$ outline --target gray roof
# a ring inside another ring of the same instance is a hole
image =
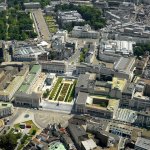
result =
[[[135,87],[134,83],[127,83],[123,91],[123,93],[129,94],[133,94],[132,93],[135,88]]]
[[[78,81],[76,87],[88,88],[88,83],[90,75],[91,74],[81,74],[78,79]]]
[[[85,130],[82,126],[79,125],[69,124],[68,127],[70,131],[72,136],[75,138],[75,137],[78,138],[82,136],[88,135],[87,134]]]
[[[150,140],[149,139],[145,139],[145,138],[138,137],[137,142],[136,140],[135,146],[137,146],[146,150],[149,150],[150,146]]]
[[[88,93],[83,92],[79,92],[78,95],[76,102],[76,104],[86,104],[87,96],[88,98]]]
[[[118,61],[114,66],[114,69],[117,71],[126,73],[130,73],[131,68],[133,68],[134,63],[133,63],[135,59],[136,58],[130,57],[125,58],[127,57],[121,57]]]

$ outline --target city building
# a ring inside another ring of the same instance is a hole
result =
[[[58,60],[62,60],[68,58],[74,53],[77,48],[77,41],[70,41],[68,37],[68,32],[65,30],[60,30],[52,37],[52,41],[51,46],[52,48],[50,52],[50,57],[53,59]]]
[[[109,119],[113,118],[113,116],[116,112],[119,106],[119,101],[120,100],[116,99],[107,98],[107,96],[103,96],[99,95],[98,96],[94,95],[89,95],[88,93],[80,92],[79,92],[75,105],[75,111],[79,113],[87,114],[88,112],[88,114],[104,118],[109,118]]]
[[[144,128],[149,128],[150,126],[150,114],[147,110],[146,112],[142,111],[141,112],[137,112],[137,117],[135,121],[135,124],[139,126],[146,127]]]
[[[133,136],[136,136],[134,137],[133,138],[135,138],[136,139],[139,133],[140,134],[142,131],[142,129],[128,125],[121,123],[112,123],[111,121],[107,127],[106,131],[119,136],[130,138],[132,138],[134,133],[137,134]]]
[[[98,39],[100,35],[98,31],[92,30],[90,26],[87,24],[88,25],[80,26],[74,26],[73,30],[72,31],[72,37],[79,38],[85,38]]]
[[[134,83],[127,82],[126,86],[124,88],[122,93],[122,97],[120,101],[120,106],[123,107],[128,107],[129,105],[130,100],[132,99],[135,92],[135,87]]]
[[[132,99],[129,103],[129,107],[132,108],[136,109],[137,110],[145,110],[146,111],[150,106],[150,98],[148,96],[144,96],[142,92],[135,92],[135,93]]]
[[[66,65],[64,61],[59,61],[53,60],[51,61],[39,61],[39,63],[42,67],[42,70],[46,72],[55,73],[59,73],[57,74],[61,73],[59,74],[64,73],[66,72]]]
[[[128,55],[133,55],[133,44],[135,44],[134,42],[130,41],[123,41],[113,40],[110,40],[106,41],[102,41],[101,50],[100,52],[103,54],[103,53],[106,54],[116,54],[125,55],[130,56]]]
[[[24,66],[20,68],[20,72],[19,69],[17,67],[7,66],[4,67],[1,72],[0,79],[0,100],[5,101],[10,101],[13,97],[16,92],[19,88],[23,82],[25,78],[28,73],[29,69],[29,67],[24,65]]]
[[[58,11],[58,12],[57,16],[58,20],[59,23],[62,27],[68,25],[66,24],[71,24],[73,22],[77,24],[78,23],[84,22],[84,18],[83,20],[82,17],[76,10],[74,11],[67,11],[61,12],[63,11]]]
[[[116,63],[115,61],[114,67],[115,73],[113,74],[117,77],[125,78],[126,79],[131,81],[134,75],[135,65],[135,57],[121,57]]]
[[[96,136],[96,138],[100,140],[100,145],[103,145],[101,146],[109,148],[112,147],[116,147],[119,142],[119,137],[117,135],[104,131],[97,131]]]
[[[15,94],[14,99],[15,104],[23,106],[38,107],[41,102],[41,98],[42,94],[41,92],[35,93],[33,87],[35,83],[39,77],[39,76],[41,72],[41,66],[39,65],[33,65],[33,66],[26,77],[24,81],[18,90]]]
[[[22,46],[20,47],[16,47],[13,52],[13,56],[12,56],[14,61],[37,61],[40,60],[38,59],[42,57],[39,57],[44,55],[44,54],[46,55],[45,60],[47,60],[49,52],[45,50],[42,46]]]
[[[10,103],[8,103],[0,102],[0,118],[7,117],[5,116],[12,115],[13,111],[13,105]]]
[[[135,148],[133,149],[138,150],[149,150],[150,146],[150,140],[149,139],[141,138],[143,137],[138,137],[138,138],[135,144]]]
[[[81,142],[89,139],[88,136],[88,135],[83,127],[79,125],[71,124],[69,122],[68,129],[70,134],[77,148],[77,149],[81,150]]]

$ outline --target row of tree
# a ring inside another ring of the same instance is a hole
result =
[[[102,13],[101,10],[98,9],[94,7],[91,6],[81,5],[76,6],[78,5],[69,4],[66,4],[62,5],[56,5],[55,10],[57,12],[59,10],[63,11],[76,10],[82,15],[83,19],[85,19],[85,20],[84,24],[88,24],[94,28],[95,30],[96,28],[96,30],[101,28],[105,26],[106,24],[106,20],[102,17]]]
[[[24,7],[23,3],[32,2],[40,2],[42,8],[43,8],[50,3],[51,0],[7,0],[8,6],[10,7],[14,7],[20,9],[24,9]]]

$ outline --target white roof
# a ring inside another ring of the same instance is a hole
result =
[[[97,147],[96,143],[91,139],[87,139],[89,140],[83,141],[81,142],[85,149],[85,150],[89,150],[93,149]]]
[[[40,42],[42,43],[37,44],[37,46],[48,46],[48,43],[45,41]]]

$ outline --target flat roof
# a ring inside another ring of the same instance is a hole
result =
[[[86,104],[86,101],[89,94],[84,92],[79,92],[76,102],[76,104]]]
[[[86,150],[91,150],[97,147],[96,143],[91,139],[87,139],[89,140],[83,141],[81,142],[85,149]]]
[[[150,140],[149,139],[141,138],[143,137],[138,137],[136,142],[135,145],[136,146],[137,146],[146,150],[149,150],[150,146]]]
[[[124,88],[127,82],[127,80],[122,78],[113,77],[112,84],[112,89],[117,88],[122,91]]]
[[[76,87],[88,88],[86,87],[88,87],[88,83],[90,75],[91,74],[81,74],[78,79]]]
[[[39,70],[41,66],[39,65],[33,65],[33,66],[30,71],[30,73],[35,73]]]

